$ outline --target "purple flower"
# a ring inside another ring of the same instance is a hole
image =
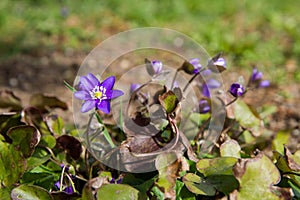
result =
[[[251,80],[252,82],[259,81],[262,79],[262,74],[263,76],[262,72],[260,72],[256,69],[258,68],[253,68],[252,75],[251,76]]]
[[[121,184],[123,179],[121,178],[120,178],[116,180],[115,178],[112,178],[109,183],[114,184]]]
[[[161,61],[159,61],[155,60],[150,63],[152,63],[153,71],[154,69],[154,74],[159,74],[162,70],[163,65]]]
[[[225,59],[220,57],[221,58],[219,58],[215,61],[213,63],[214,65],[219,66],[226,68],[226,63]]]
[[[189,63],[193,65],[194,67],[193,73],[196,74],[198,74],[199,73],[201,68],[202,68],[202,65],[200,63],[200,59],[198,58],[194,58],[190,60],[189,59]]]
[[[90,73],[86,75],[88,76],[81,76],[80,79],[79,87],[79,91],[75,92],[74,96],[79,99],[84,100],[84,102],[82,105],[81,112],[86,112],[94,108],[97,110],[100,110],[108,114],[110,111],[110,102],[111,100],[120,96],[124,94],[122,91],[118,90],[113,90],[113,88],[115,81],[115,77],[111,76],[106,79],[101,83],[99,81],[93,74]]]
[[[270,82],[267,80],[262,80],[263,76],[263,73],[257,70],[257,68],[253,68],[252,75],[251,75],[249,84],[253,84],[257,87],[266,87],[270,86]]]
[[[130,94],[131,94],[141,86],[140,84],[131,84],[130,89]]]
[[[210,89],[215,89],[221,86],[221,85],[217,80],[213,79],[209,79],[207,82],[202,84],[202,93],[205,97],[210,98]]]
[[[222,54],[220,53],[218,54],[209,60],[208,63],[207,67],[212,70],[212,71],[217,73],[222,72],[225,70],[226,70],[226,62],[224,58],[220,57]]]
[[[203,99],[199,101],[199,107],[200,113],[204,114],[210,111],[210,107],[209,103],[207,99]]]
[[[69,170],[69,166],[64,164],[61,164],[60,166],[62,170],[65,166],[65,172],[68,172]]]
[[[269,87],[270,85],[270,81],[268,80],[262,80],[261,82],[260,80],[259,87],[263,87],[261,88],[265,87]]]
[[[230,87],[229,91],[234,97],[238,97],[243,95],[245,91],[244,87],[240,84],[238,83],[233,83]]]
[[[67,193],[68,194],[73,194],[74,192],[72,185],[67,186],[63,185],[63,191]],[[55,182],[54,186],[58,189],[60,189],[60,180],[56,182]]]

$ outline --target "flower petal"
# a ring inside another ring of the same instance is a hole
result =
[[[89,73],[90,74],[86,74],[88,75],[86,76],[93,85],[94,86],[98,85],[101,83],[99,81],[93,74]]]
[[[81,112],[84,113],[94,108],[95,106],[95,101],[93,100],[89,100],[85,101],[82,105]]]
[[[210,88],[214,88],[212,89],[220,87],[221,85],[217,80],[213,79],[209,79],[207,82],[207,86]]]
[[[98,104],[97,105],[97,109],[101,110],[102,111],[107,114],[111,113],[110,112],[110,101],[108,100],[103,100]]]
[[[202,93],[205,97],[210,98],[210,92],[208,86],[204,83],[202,86]]]
[[[226,62],[224,58],[218,58],[217,61],[214,62],[214,65],[219,66],[227,67],[226,66]]]
[[[111,98],[112,99],[116,98],[123,95],[124,93],[120,90],[113,90]]]
[[[74,96],[79,99],[83,100],[87,100],[91,99],[91,97],[89,93],[85,90],[80,90],[82,91],[78,91],[74,93]]]
[[[113,87],[115,82],[115,77],[113,76],[111,76],[109,77],[102,82],[101,85],[105,88],[107,89],[105,90],[112,90]]]
[[[269,87],[270,85],[270,81],[268,80],[264,80],[260,82],[259,87]]]
[[[86,90],[90,91],[91,90],[97,85],[93,85],[93,83],[86,77],[88,76],[81,76],[80,79],[80,81],[82,85],[85,89]]]

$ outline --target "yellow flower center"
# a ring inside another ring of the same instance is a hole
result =
[[[94,91],[94,96],[98,99],[100,99],[102,96],[103,95],[102,92],[98,91],[96,91],[95,93]]]

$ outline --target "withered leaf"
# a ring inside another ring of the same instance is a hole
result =
[[[16,96],[15,95],[12,91],[6,90],[2,90],[4,91],[0,91],[0,108],[11,108],[11,110],[16,111],[18,111],[22,109],[21,100]]]
[[[155,165],[159,173],[159,177],[155,184],[164,192],[164,198],[169,199],[176,199],[176,194],[175,190],[176,180],[179,176],[179,172],[182,171],[182,166],[184,165],[182,161],[185,158],[180,156],[173,153],[163,153],[158,156],[155,161]]]
[[[57,143],[57,145],[65,150],[72,158],[76,160],[79,159],[80,155],[82,152],[82,148],[81,144],[75,137],[67,135],[62,135],[56,139]]]
[[[296,154],[295,152],[294,156],[285,145],[284,149],[285,155],[287,159],[287,163],[290,169],[294,171],[300,171],[300,163],[297,162],[297,158],[295,154]],[[299,157],[298,159],[300,160]]]
[[[47,113],[49,110],[50,109],[56,108],[60,108],[64,110],[67,110],[68,108],[66,103],[60,100],[56,97],[53,96],[49,96],[39,93],[32,95],[30,99],[30,105],[36,107],[42,111],[43,113]]]

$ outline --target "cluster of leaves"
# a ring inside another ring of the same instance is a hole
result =
[[[135,156],[158,151],[159,153],[155,158],[154,164],[157,171],[137,174],[120,172],[103,165],[92,156],[80,143],[76,130],[65,126],[62,119],[56,115],[52,114],[53,108],[67,109],[66,104],[55,97],[51,97],[40,94],[36,94],[31,97],[29,106],[23,107],[19,98],[9,91],[0,91],[0,107],[11,111],[0,115],[0,182],[0,199],[81,199],[85,200],[96,199],[177,199],[181,200],[206,199],[279,199],[300,198],[300,150],[292,153],[283,145],[287,143],[288,133],[280,132],[273,138],[269,137],[273,134],[263,126],[266,116],[274,111],[273,107],[262,107],[259,112],[241,99],[245,93],[244,89],[240,94],[234,91],[229,92],[235,99],[230,102],[231,108],[227,107],[227,112],[224,126],[220,138],[215,142],[214,147],[209,153],[200,152],[201,143],[205,138],[208,130],[207,126],[211,116],[210,112],[201,113],[195,112],[186,116],[188,122],[198,126],[199,132],[194,139],[191,146],[187,145],[187,139],[177,126],[179,122],[180,102],[184,97],[185,88],[182,90],[177,87],[170,89],[157,84],[147,83],[132,92],[127,114],[140,126],[151,125],[148,137],[143,135],[143,142],[133,129],[124,118],[125,137],[120,138],[119,129],[108,125],[104,129],[113,142],[122,142],[120,148],[129,148],[130,160]],[[183,71],[192,76],[191,81],[202,72],[202,67],[186,60],[177,72]],[[146,59],[146,66],[149,74],[157,80],[163,71],[160,64]],[[187,149],[186,155],[159,151],[164,147],[173,148],[181,150],[184,145]],[[219,55],[212,60],[218,72],[225,69]],[[155,110],[151,109],[147,110],[154,102],[162,105]],[[150,115],[159,119],[157,124],[150,124]],[[98,116],[110,118],[97,110]],[[145,99],[144,91],[152,95]],[[153,135],[150,130],[160,130]],[[269,153],[269,148],[273,148],[273,154]],[[206,97],[209,105],[213,103]],[[97,96],[101,100],[102,94]],[[99,119],[98,123],[104,123]]]

